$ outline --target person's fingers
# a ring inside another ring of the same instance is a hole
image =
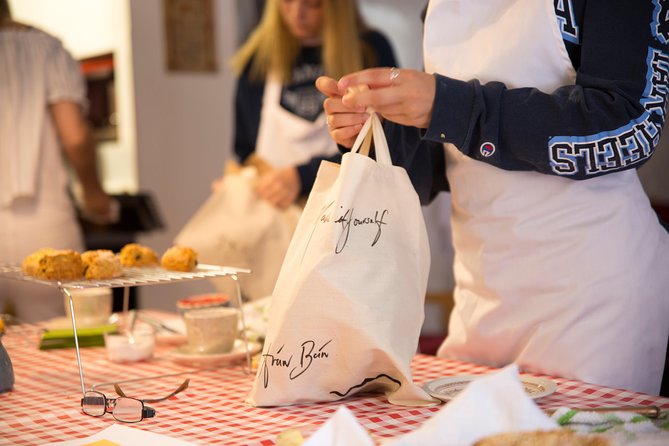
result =
[[[365,113],[338,113],[327,116],[328,126],[331,131],[338,129],[347,127],[351,126],[362,125],[368,119],[369,115]]]
[[[410,106],[405,106],[402,104],[397,104],[382,108],[379,113],[386,119],[390,120],[394,122],[401,122],[408,119],[416,119],[419,115],[419,111]]]
[[[403,103],[412,88],[411,83],[413,72],[405,70],[405,79],[400,80],[400,70],[396,68],[376,68],[366,70],[343,77],[339,82],[340,90],[344,84],[346,87],[346,92],[342,97],[342,105],[349,107],[371,107],[377,111],[381,111],[385,107]]]
[[[333,139],[339,144],[345,147],[351,148],[356,138],[363,126],[363,124],[356,124],[358,125],[348,126],[333,130],[332,129],[330,133]]]
[[[401,71],[392,72],[399,69],[386,67],[384,68],[372,68],[360,71],[343,76],[338,82],[338,87],[339,91],[347,91],[349,88],[360,85],[366,85],[373,89],[375,88],[386,87],[397,83],[398,79],[402,76],[397,76],[393,79],[392,73],[400,73]]]
[[[425,129],[430,123],[435,93],[435,80],[432,75],[414,70],[384,69],[371,69],[354,74],[356,81],[377,83],[386,85],[375,87],[371,84],[371,89],[349,86],[346,93],[341,99],[341,107],[371,108],[385,118],[400,124],[409,125]],[[376,80],[381,76],[381,81]]]
[[[343,104],[341,98],[337,97],[338,98],[329,98],[325,99],[323,103],[323,107],[324,111],[328,117],[334,114],[348,112],[352,111]]]
[[[268,197],[268,201],[273,205],[282,209],[288,206],[291,201],[291,197],[289,192],[284,188],[275,191]]]
[[[275,171],[267,174],[259,180],[256,189],[258,196],[272,205],[276,207],[284,208],[288,206],[293,200],[289,186],[280,179],[280,174]]]
[[[274,205],[279,198],[281,191],[277,189],[274,185],[259,185],[256,190],[260,198]]]
[[[351,147],[364,122],[368,119],[368,115],[365,111],[367,107],[359,106],[350,107],[343,104],[339,91],[337,89],[337,94],[333,94],[324,101],[323,105],[326,116],[328,128],[330,135],[335,142],[346,147]],[[332,93],[336,90],[333,78],[322,77],[317,80],[317,86],[321,92],[325,94]]]
[[[317,89],[328,97],[341,96],[341,94],[336,80],[327,76],[320,76],[315,83]]]
[[[268,177],[269,177],[270,173],[260,176],[257,182],[255,187],[256,191],[262,198],[266,198],[270,194],[272,185],[272,181],[270,181]]]
[[[342,113],[364,113],[366,109],[364,106],[359,106],[351,107],[344,104],[341,97],[337,97],[333,98],[328,98],[323,101],[324,110],[328,115]]]
[[[280,209],[286,209],[291,203],[292,202],[289,196],[290,195],[285,195],[280,198],[273,204]]]
[[[401,88],[381,88],[370,90],[356,90],[350,89],[342,98],[342,103],[345,107],[361,109],[360,108],[372,107],[379,112],[385,107],[401,104],[406,95],[403,92]]]

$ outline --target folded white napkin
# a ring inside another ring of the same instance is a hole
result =
[[[397,438],[385,441],[383,446],[470,446],[481,438],[498,433],[510,431],[547,430],[558,428],[558,424],[547,416],[525,393],[516,365],[510,365],[498,371],[474,380],[454,399],[416,430]],[[368,434],[348,409],[343,406],[324,425],[305,442],[302,446],[370,446],[374,444]]]
[[[510,431],[547,430],[558,428],[557,423],[549,418],[527,395],[520,380],[517,366],[512,364],[498,371],[472,381],[461,393],[419,428],[401,437],[384,442],[384,446],[421,446],[425,445],[446,446],[469,446],[484,437],[498,433]]]
[[[349,409],[344,406],[340,406],[333,416],[310,437],[302,446],[374,446],[374,443],[364,428],[360,425],[355,417]]]

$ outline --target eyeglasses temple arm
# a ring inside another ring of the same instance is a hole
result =
[[[150,399],[142,399],[143,402],[152,403],[159,402],[167,399],[173,396],[186,389],[189,385],[190,379],[186,379],[180,386],[168,395],[164,397],[160,398]],[[117,394],[122,397],[127,397],[118,384],[114,384],[114,388]]]
[[[118,384],[114,384],[113,386],[115,391],[116,392],[118,396],[124,397],[128,397],[127,396],[122,390]]]

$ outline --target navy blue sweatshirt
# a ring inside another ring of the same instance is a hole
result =
[[[321,47],[302,47],[293,70],[293,83],[283,86],[281,94],[281,106],[299,117],[312,122],[323,112],[323,101],[325,97],[315,88],[315,81],[321,75],[325,74],[321,60]],[[264,86],[264,81],[254,82],[249,79],[250,63],[238,79],[236,95],[234,151],[241,162],[254,152],[259,129]],[[367,68],[374,66],[395,66],[396,62],[393,51],[387,39],[379,32],[369,31],[360,37],[367,44],[374,55],[374,60],[366,61]],[[307,164],[296,166],[301,182],[301,195],[308,195],[313,185],[318,168],[322,160],[328,160],[337,163],[341,162],[341,153],[331,157],[314,157]]]
[[[482,84],[476,80],[463,81],[436,74],[436,94],[431,123],[426,131],[386,122],[386,130],[394,163],[406,167],[423,203],[427,203],[437,192],[449,189],[444,175],[443,142],[452,143],[465,155],[506,170],[539,172],[577,180],[587,179],[640,166],[650,158],[657,144],[665,118],[665,106],[669,81],[669,22],[665,19],[669,11],[669,0],[554,0],[558,26],[562,34],[564,43],[577,74],[575,85],[562,87],[548,94],[532,88],[509,88],[498,82]],[[484,156],[485,143],[495,144],[493,156]]]

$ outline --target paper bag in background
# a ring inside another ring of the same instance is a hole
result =
[[[198,252],[199,263],[231,266],[252,269],[251,274],[244,274],[239,276],[242,293],[246,299],[255,300],[270,295],[277,279],[284,255],[287,249],[301,213],[301,208],[295,204],[284,210],[280,210],[258,197],[254,189],[259,169],[255,166],[240,167],[233,164],[228,166],[221,185],[202,205],[175,238],[175,244],[190,246]],[[236,293],[234,282],[229,278],[222,277],[211,280],[219,291],[229,293]]]
[[[309,402],[338,400],[362,391],[384,391],[392,404],[423,405],[435,402],[412,381],[410,363],[415,353],[423,318],[424,300],[430,263],[429,245],[418,197],[404,169],[392,165],[385,138],[378,116],[372,115],[361,131],[352,151],[343,156],[341,167],[328,161],[322,163],[285,258],[272,297],[268,330],[258,372],[248,399],[254,406],[270,406]],[[369,132],[373,131],[377,161],[356,152]]]

